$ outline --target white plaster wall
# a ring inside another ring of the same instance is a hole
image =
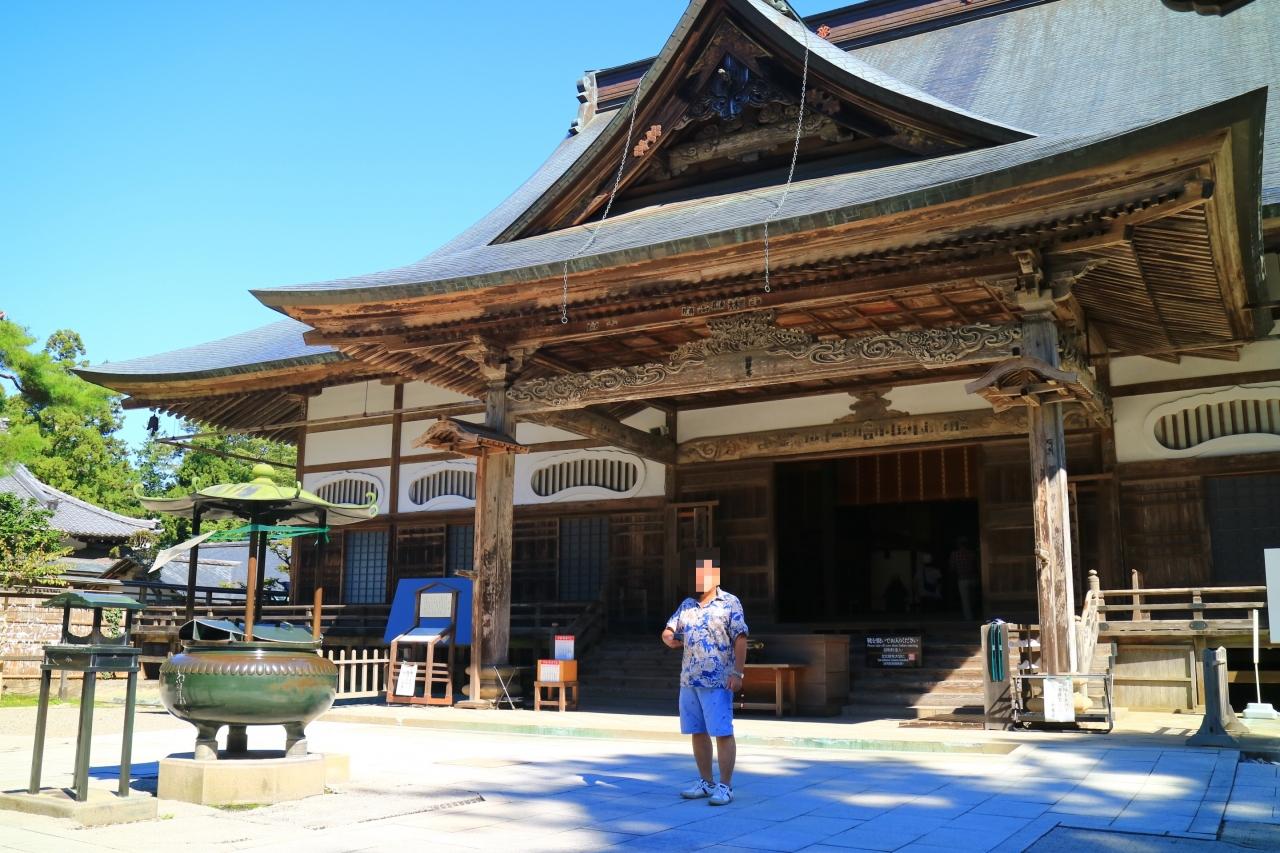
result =
[[[378,509],[379,516],[391,512],[389,491],[390,473],[390,466],[381,467],[350,469],[350,471],[337,471],[317,473],[308,473],[303,475],[303,488],[312,492],[330,481],[342,479],[351,473],[358,473],[368,475],[377,481],[379,498]]]
[[[830,423],[849,414],[855,398],[847,393],[760,402],[714,408],[681,411],[678,416],[678,440],[682,442],[709,436],[765,431]],[[891,408],[911,414],[926,414],[989,408],[984,399],[965,392],[963,380],[939,383],[905,386],[891,389],[884,395]]]
[[[1228,361],[1190,356],[1183,356],[1177,364],[1140,356],[1116,358],[1111,363],[1111,385],[1116,386],[1146,382],[1276,369],[1280,367],[1280,340],[1264,340],[1245,345],[1241,350],[1239,361]]]
[[[1191,404],[1196,398],[1235,388],[1274,388],[1280,394],[1280,383],[1262,383],[1242,386],[1225,386],[1129,397],[1114,398],[1113,405],[1117,460],[1122,463],[1127,462],[1182,458],[1189,456],[1219,456],[1272,451],[1276,450],[1276,437],[1264,435],[1238,436],[1214,440],[1185,451],[1177,451],[1162,447],[1154,440],[1148,418],[1153,410],[1165,404],[1181,401]]]
[[[556,451],[518,455],[515,464],[514,504],[519,505],[543,504],[586,500],[605,501],[665,495],[665,466],[624,451],[613,449],[592,449],[573,451]],[[630,492],[618,493],[604,489],[587,487],[561,492],[551,496],[538,496],[532,489],[532,477],[535,470],[545,465],[567,459],[587,457],[594,454],[628,459],[638,466],[637,482]],[[418,509],[409,501],[409,488],[413,481],[425,475],[447,468],[460,468],[475,471],[474,460],[438,460],[429,462],[410,463],[402,466],[400,478],[399,512],[413,512]],[[437,499],[424,513],[471,507],[475,502],[457,497]]]
[[[308,404],[308,420],[315,420],[339,416],[368,414],[391,411],[394,406],[394,386],[385,385],[378,381],[369,381],[326,388],[320,393],[311,397]]]
[[[404,408],[410,408],[473,401],[474,398],[443,388],[419,381],[404,384],[403,404]]]
[[[303,457],[307,466],[323,465],[356,460],[390,458],[392,426],[387,424],[308,433]]]
[[[661,410],[648,407],[633,415],[622,420],[622,424],[647,432],[656,427],[666,427],[666,413]]]

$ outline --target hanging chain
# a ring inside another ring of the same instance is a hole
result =
[[[581,247],[564,261],[562,272],[562,300],[560,314],[560,322],[566,325],[569,321],[567,307],[568,306],[569,286],[568,279],[570,262],[583,254],[593,245],[597,235],[609,215],[618,191],[630,148],[630,141],[633,136],[636,115],[640,94],[640,87],[643,82],[643,76],[633,94],[627,135],[613,185],[605,208],[597,225],[590,230],[588,238]]]
[[[809,67],[809,29],[801,20],[803,35],[803,63],[798,112],[793,150],[784,190],[778,203],[764,220],[764,293],[771,293],[770,244],[769,231],[770,221],[779,214],[785,204],[792,184],[798,157],[798,152],[801,142],[807,92],[807,78]]]

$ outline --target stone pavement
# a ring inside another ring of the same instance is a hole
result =
[[[1009,752],[893,752],[744,745],[740,750],[735,803],[719,810],[701,801],[683,802],[676,793],[694,774],[684,743],[658,739],[542,736],[321,720],[310,729],[312,748],[349,753],[353,779],[312,801],[243,810],[221,810],[163,801],[156,822],[80,830],[51,819],[0,812],[0,850],[63,851],[166,849],[308,851],[386,850],[402,844],[439,851],[507,850],[534,851],[650,850],[902,851],[906,853],[1091,849],[1088,832],[1101,828],[1116,850],[1239,850],[1214,840],[1222,817],[1276,826],[1276,765],[1239,763],[1234,750],[1186,750],[1177,736],[1053,736],[1001,733],[986,739],[1010,744]],[[155,713],[135,739],[136,788],[154,788],[155,763],[161,756],[191,750],[192,728]],[[0,738],[0,789],[23,787],[29,766],[30,738],[9,726]],[[105,726],[94,739],[95,784],[111,787],[119,736]],[[67,784],[73,743],[61,736],[51,741],[46,760],[49,783]],[[278,729],[250,729],[251,748],[279,748],[284,738]],[[971,740],[986,733],[923,731],[925,738]],[[546,725],[575,716],[543,713]]]

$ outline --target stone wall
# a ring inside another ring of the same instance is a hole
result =
[[[0,658],[11,656],[40,656],[44,645],[59,641],[61,634],[62,608],[45,608],[41,602],[58,591],[19,592],[11,590],[0,590]],[[3,666],[3,692],[33,692],[37,690],[40,672],[39,661],[4,661]],[[92,621],[90,611],[73,612],[73,625],[78,626],[76,633],[86,633]],[[78,678],[75,673],[68,676]]]

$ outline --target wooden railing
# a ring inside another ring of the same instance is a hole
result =
[[[385,630],[389,609],[388,605],[334,605],[323,605],[321,612],[321,630],[327,636],[381,636]],[[176,635],[185,618],[185,606],[149,606],[135,621],[134,633],[139,636]],[[294,605],[264,605],[261,610],[262,621],[284,621],[297,625],[310,626],[314,610],[313,606],[308,604]],[[233,619],[244,618],[243,605],[197,605],[194,612],[197,618]]]
[[[1103,601],[1097,608],[1102,618],[1101,631],[1108,633],[1246,633],[1252,629],[1251,610],[1266,610],[1266,586],[1204,586],[1161,588],[1145,588],[1142,584],[1142,574],[1135,570],[1131,589],[1101,590]]]
[[[1088,590],[1083,601],[1080,615],[1075,617],[1076,642],[1076,673],[1088,673],[1093,672],[1092,664],[1099,634],[1100,616],[1100,607],[1104,606],[1104,600],[1100,587],[1100,581],[1096,570],[1090,570],[1088,574]]]

